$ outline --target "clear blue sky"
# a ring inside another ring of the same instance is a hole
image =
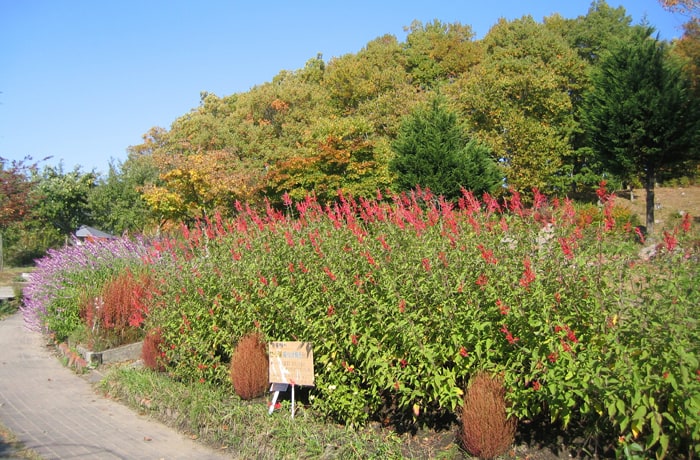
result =
[[[63,164],[66,171],[78,165],[84,171],[107,172],[110,160],[125,161],[128,147],[141,143],[141,136],[153,126],[169,128],[173,120],[198,106],[201,90],[223,96],[241,92],[271,80],[279,71],[301,69],[307,60],[321,53],[325,59],[357,52],[368,42],[387,33],[405,41],[404,27],[416,19],[424,23],[437,19],[444,23],[457,22],[472,26],[479,39],[502,17],[514,19],[530,13],[537,21],[556,12],[570,19],[587,13],[591,0],[495,0],[367,0],[345,1],[323,0],[269,1],[151,0],[0,0],[0,157],[17,160],[29,155],[35,160],[50,156],[54,158],[42,164]],[[663,12],[657,0],[607,0],[612,7],[623,5],[636,24],[646,17],[665,40],[681,36],[684,17]]]

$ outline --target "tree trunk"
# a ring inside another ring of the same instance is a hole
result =
[[[647,169],[645,189],[646,189],[646,231],[648,235],[652,235],[654,228],[654,223],[655,197],[654,193],[655,183],[655,168],[652,166],[648,166]]]

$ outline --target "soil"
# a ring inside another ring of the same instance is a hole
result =
[[[655,231],[659,231],[671,229],[678,224],[684,214],[689,212],[695,223],[700,223],[700,185],[684,187],[655,187],[654,196],[656,205],[655,210]],[[646,220],[646,193],[644,189],[634,189],[631,201],[629,192],[623,191],[616,193],[616,203],[628,208],[639,217],[639,222],[643,225]]]

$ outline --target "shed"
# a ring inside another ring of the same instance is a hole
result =
[[[108,240],[115,239],[115,236],[94,228],[90,227],[86,225],[82,225],[75,233],[75,236],[81,241],[91,241]]]

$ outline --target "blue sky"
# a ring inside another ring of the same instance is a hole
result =
[[[62,162],[66,171],[78,166],[84,171],[107,172],[110,161],[125,161],[128,147],[142,142],[142,135],[155,125],[168,128],[173,121],[197,106],[202,90],[221,96],[248,91],[251,87],[271,80],[280,70],[297,70],[308,60],[321,52],[325,59],[359,51],[368,42],[387,33],[405,41],[404,27],[416,19],[424,23],[437,19],[444,23],[458,22],[472,26],[479,39],[502,17],[514,19],[530,13],[537,21],[556,12],[570,19],[587,13],[591,0],[503,0],[491,2],[467,0],[425,0],[288,1],[132,0],[106,1],[53,0],[0,0],[0,157],[18,161],[28,155],[37,160],[52,156],[44,165]],[[612,7],[623,5],[636,24],[646,17],[665,40],[681,36],[684,17],[664,12],[656,0],[607,0]]]

